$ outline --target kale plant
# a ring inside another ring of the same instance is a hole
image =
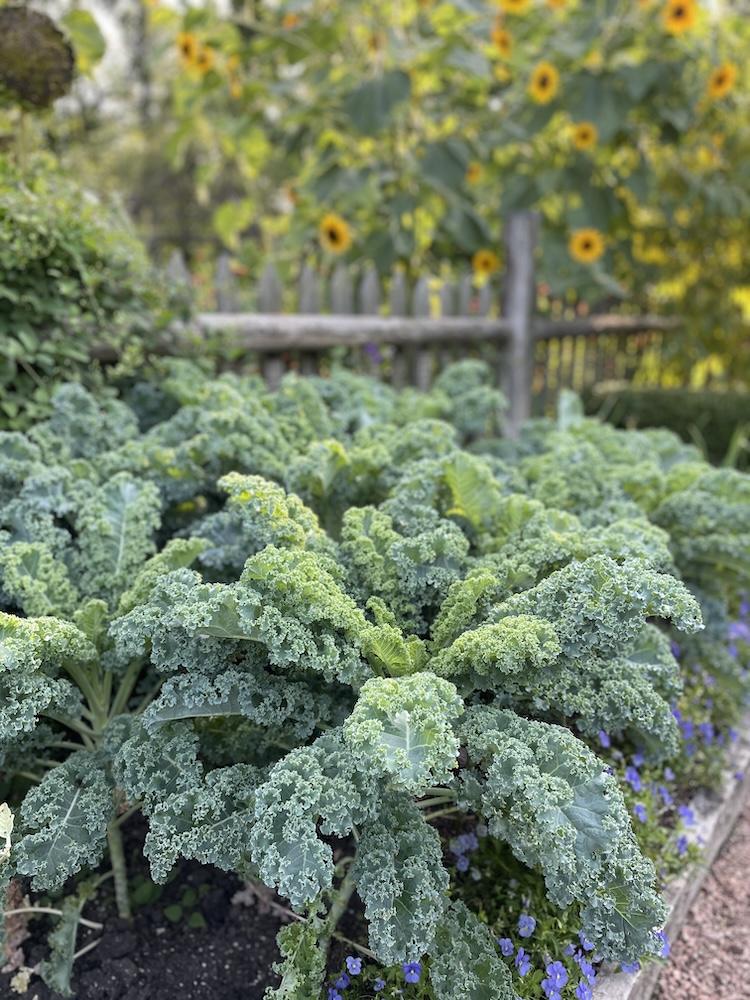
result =
[[[694,636],[702,629],[700,599],[718,630],[728,593],[746,573],[750,500],[744,476],[711,470],[670,435],[624,433],[584,420],[537,426],[517,445],[493,439],[500,400],[476,362],[451,369],[430,394],[398,394],[375,382],[343,371],[326,380],[289,377],[271,394],[256,377],[206,379],[178,363],[159,391],[167,418],[142,431],[136,413],[117,401],[100,402],[72,384],[56,392],[52,417],[27,432],[0,435],[0,655],[3,667],[0,736],[7,799],[16,816],[5,876],[27,878],[35,890],[59,890],[70,877],[97,867],[108,849],[121,913],[129,912],[121,827],[136,809],[148,818],[145,852],[155,880],[165,880],[180,857],[207,862],[276,888],[301,918],[281,931],[278,1000],[310,1000],[321,993],[330,943],[355,893],[369,925],[369,949],[383,963],[425,961],[438,1000],[511,1000],[515,992],[487,927],[451,895],[436,820],[470,811],[542,876],[554,904],[579,908],[583,932],[605,958],[627,962],[658,950],[665,913],[652,866],[639,851],[617,781],[584,740],[602,730],[623,737],[656,762],[676,752],[678,732],[670,706],[682,683],[663,622]]]

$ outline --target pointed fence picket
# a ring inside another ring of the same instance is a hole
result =
[[[545,320],[535,315],[535,259],[538,223],[534,213],[522,212],[509,216],[504,235],[504,274],[480,282],[470,273],[439,269],[439,274],[410,275],[401,267],[382,277],[372,262],[338,263],[327,274],[304,262],[293,285],[286,285],[272,261],[263,266],[256,287],[234,274],[228,254],[217,259],[213,288],[216,311],[199,315],[201,330],[226,336],[233,358],[254,359],[268,383],[275,387],[288,369],[307,374],[327,371],[334,360],[386,378],[396,387],[412,385],[425,390],[448,362],[469,356],[480,356],[490,364],[509,400],[508,431],[513,434],[532,411],[532,398],[538,411],[548,410],[562,386],[581,390],[604,378],[631,377],[644,350],[657,351],[674,322],[649,316],[602,315],[570,320]],[[175,253],[165,271],[170,282],[190,281],[184,260]]]

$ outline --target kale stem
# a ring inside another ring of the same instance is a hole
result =
[[[6,917],[18,914],[47,914],[59,916],[63,916],[63,911],[52,907],[39,906],[35,906],[21,907],[2,911],[2,916]],[[78,922],[85,927],[96,930],[103,930],[103,924],[78,916]]]
[[[425,820],[429,822],[437,818],[463,812],[458,806],[453,806],[448,808],[437,811],[425,816]]]
[[[354,879],[352,874],[353,866],[351,866],[337,890],[326,921],[324,930],[319,941],[319,948],[326,962],[331,939],[336,932],[336,928],[347,908],[355,887]]]
[[[366,947],[335,931],[332,936],[335,939],[343,943],[348,945],[358,951],[370,958],[376,961],[376,957],[373,951]]]
[[[110,855],[115,888],[115,896],[118,914],[122,919],[130,919],[131,911],[128,890],[128,880],[121,829],[117,822],[113,821],[108,825],[107,832]]]

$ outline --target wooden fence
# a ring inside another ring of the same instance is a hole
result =
[[[509,400],[508,431],[512,434],[532,413],[549,408],[563,386],[580,389],[606,378],[629,378],[647,348],[659,347],[660,339],[675,323],[652,316],[597,315],[573,320],[549,320],[536,316],[535,257],[538,221],[533,212],[511,214],[504,235],[504,272],[499,283],[492,279],[478,287],[469,274],[450,281],[423,276],[410,287],[404,272],[396,271],[384,289],[373,265],[363,264],[356,279],[348,266],[338,264],[327,283],[309,265],[302,268],[294,295],[287,294],[273,265],[265,267],[249,304],[226,256],[219,258],[215,281],[216,311],[199,315],[202,336],[220,338],[231,357],[257,356],[260,369],[270,384],[276,384],[284,371],[293,368],[307,374],[325,369],[334,353],[347,363],[381,375],[399,386],[410,384],[427,389],[440,368],[453,359],[475,355],[488,360]],[[190,280],[183,261],[175,256],[167,269],[172,281]]]

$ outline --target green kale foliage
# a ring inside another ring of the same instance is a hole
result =
[[[499,400],[474,362],[456,366],[427,394],[396,392],[348,372],[304,380],[289,374],[274,394],[253,377],[206,378],[180,362],[159,389],[166,418],[141,430],[138,415],[119,401],[98,401],[77,385],[58,389],[50,418],[29,431],[0,434],[0,752],[16,823],[5,876],[26,876],[34,889],[51,890],[100,861],[123,812],[139,807],[149,822],[145,848],[155,879],[165,879],[180,856],[211,863],[275,887],[305,919],[282,931],[279,1000],[310,1000],[322,988],[327,942],[351,892],[362,898],[374,954],[387,964],[428,959],[432,987],[439,1000],[512,1000],[512,984],[486,930],[462,904],[452,903],[438,835],[429,820],[434,807],[472,811],[526,864],[540,870],[553,903],[579,907],[585,934],[608,959],[630,961],[661,947],[655,936],[666,915],[651,864],[640,854],[617,783],[583,739],[605,728],[659,761],[677,750],[677,729],[670,707],[682,684],[664,623],[682,631],[682,646],[697,657],[720,649],[730,596],[750,582],[750,485],[740,473],[712,470],[669,433],[616,431],[563,410],[560,423],[532,424],[516,443],[493,437]],[[730,657],[721,660],[727,684],[742,684]]]

